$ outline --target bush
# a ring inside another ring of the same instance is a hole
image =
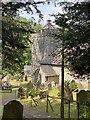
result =
[[[28,90],[27,95],[28,96],[36,97],[38,94],[38,92],[34,89],[36,88],[31,88],[33,89]]]
[[[78,88],[77,85],[77,83],[73,82],[72,81],[69,85],[69,88],[73,91]]]
[[[74,81],[68,82],[70,81],[65,81],[65,86],[69,87],[70,90],[73,91],[78,88],[77,83]]]
[[[90,118],[90,106],[86,105],[82,105],[81,107],[80,105],[80,118]]]

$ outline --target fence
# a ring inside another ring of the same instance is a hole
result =
[[[66,101],[67,101],[67,109],[66,113],[67,111],[66,115],[67,113],[67,118],[70,119],[71,117],[71,105],[69,104],[74,103],[76,104],[76,106],[77,114],[75,118],[79,119],[79,111],[80,107],[78,102],[76,101],[70,101],[70,100],[66,98],[62,98]],[[47,95],[45,99],[44,99],[46,102],[45,106],[46,104],[45,108],[46,106],[45,111],[48,112],[49,112],[50,108],[52,112],[55,112],[55,110],[51,102],[51,98],[53,100],[59,99],[57,100],[61,100],[61,98],[60,97],[56,97]],[[32,107],[32,102],[36,105],[34,106],[36,106],[40,105],[38,104],[38,100],[31,97],[32,100],[31,101],[31,105]],[[60,115],[60,106],[59,107],[59,110],[58,111]],[[59,104],[60,105],[60,101]],[[44,104],[43,105],[44,107]],[[65,109],[66,109],[66,108],[65,107]],[[59,115],[59,117],[60,117],[60,116]]]
[[[62,98],[67,102],[64,104],[65,108],[65,112],[64,110],[65,114],[65,118],[71,119],[74,118],[80,120],[78,119],[82,119],[85,118],[90,119],[90,101],[87,105],[87,103],[83,104],[80,104],[80,102],[77,98],[77,101],[72,101],[66,98]],[[59,97],[51,96],[47,95],[45,99],[44,99],[46,103],[47,104],[43,104],[42,107],[45,107],[45,111],[48,112],[56,112],[56,108],[55,107],[57,106],[54,106],[54,102],[53,101],[57,99],[61,100],[61,98]],[[35,105],[36,106],[40,105],[41,103],[40,104],[38,103],[38,99],[36,99],[32,98],[31,104],[33,101]],[[60,110],[61,106],[60,101],[58,103],[59,109],[58,113],[60,114],[62,112]],[[60,117],[60,116],[59,114],[59,119]],[[40,98],[39,101],[40,103]],[[87,111],[87,115],[86,113]]]
[[[77,117],[79,120],[79,111],[80,107],[78,102],[76,101],[70,101],[69,99],[65,98],[63,98],[63,99],[68,101],[68,119],[70,119],[70,103],[75,102],[77,105]],[[52,107],[50,100],[49,99],[49,98],[56,99],[61,99],[60,97],[56,97],[47,95],[47,99],[46,103],[47,101],[46,108],[46,112],[48,112],[49,105],[53,113],[54,111],[53,105]]]

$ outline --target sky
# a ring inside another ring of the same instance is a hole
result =
[[[43,4],[40,4],[38,5],[38,8],[42,13],[44,15],[43,20],[41,21],[41,24],[46,24],[47,20],[51,20],[51,21],[54,21],[54,17],[51,17],[50,14],[53,14],[53,13],[55,14],[59,12],[62,12],[62,9],[59,6],[55,7],[54,3],[51,2],[50,4],[46,4],[46,3],[43,5]],[[32,15],[31,14],[27,14],[26,12],[23,12],[23,14],[20,14],[22,16],[28,19],[31,19],[31,17],[34,17],[35,18],[35,22],[37,22],[38,23],[39,17],[38,14],[35,13],[35,10],[33,10],[34,11],[34,14]],[[75,2],[75,1],[78,1],[78,0],[67,0],[67,2]],[[37,2],[37,1],[46,1],[46,0],[35,0]],[[59,0],[59,2],[64,2],[65,0]],[[28,0],[28,1],[33,1],[33,0]],[[84,1],[84,0],[79,0],[79,1]],[[54,1],[54,0],[51,0],[51,1]],[[56,1],[56,0],[55,0]]]
[[[43,15],[43,21],[42,19],[41,24],[45,24],[47,20],[49,20],[53,21],[54,19],[54,17],[52,17],[49,15],[54,13],[55,14],[59,12],[61,12],[61,8],[59,7],[54,7],[56,6],[52,3],[50,4],[46,4],[42,5],[44,4],[40,4],[39,3],[38,8],[41,12]],[[39,18],[38,14],[34,11],[36,10],[32,11],[35,13],[31,15],[32,14],[27,14],[27,12],[23,12],[23,13],[19,15],[22,16],[28,19],[31,19],[31,17],[34,17],[36,22],[38,22]]]
[[[46,2],[43,6],[43,4],[39,4],[38,7],[38,8],[44,16],[43,17],[43,21],[42,19],[41,24],[46,24],[46,21],[49,20],[54,21],[54,17],[52,17],[49,15],[54,13],[55,14],[59,12],[62,12],[61,8],[59,6],[55,7],[54,3],[51,2],[50,4],[46,4]],[[31,19],[38,23],[39,19],[39,15],[37,14],[36,13],[35,9],[33,10],[34,14],[27,14],[27,12],[23,11],[24,12],[20,13],[20,16],[24,17],[28,19]],[[16,1],[17,2],[26,1],[30,2],[28,1],[32,2],[31,1],[33,2],[33,0],[1,0],[4,1],[8,2],[6,1],[11,2],[9,1],[15,2]],[[68,0],[66,1],[69,2],[74,2],[78,0]],[[45,0],[34,0],[35,2],[42,1],[47,1]],[[59,2],[63,2],[67,0],[60,0],[59,1]],[[33,19],[32,18],[32,17],[36,19],[35,20]],[[85,1],[83,0],[79,0],[80,1]],[[50,0],[53,1],[54,1],[54,0]],[[89,0],[84,0],[87,1]],[[57,0],[55,0],[56,2]]]

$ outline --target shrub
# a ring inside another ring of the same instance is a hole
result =
[[[70,81],[65,81],[65,86],[66,86],[72,91],[73,91],[78,88],[77,83],[74,81],[68,82]]]
[[[90,118],[90,106],[86,105],[82,105],[81,107],[80,105],[80,118]]]
[[[73,91],[78,88],[77,85],[78,84],[74,82],[70,82],[69,84],[69,88]]]
[[[35,90],[35,88],[31,88],[33,89],[29,89],[27,93],[27,97],[28,96],[36,97],[38,95],[38,91]]]

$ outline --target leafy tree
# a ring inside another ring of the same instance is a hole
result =
[[[89,75],[90,73],[90,61],[89,63],[90,57],[90,25],[90,6],[90,2],[80,2],[74,3],[66,2],[64,3],[60,3],[60,4],[62,7],[64,12],[63,13],[59,13],[56,15],[55,16],[56,19],[55,22],[59,27],[59,29],[56,35],[56,37],[64,41],[64,46],[65,58],[65,62],[68,62],[70,69],[74,71],[78,77],[78,75],[80,76]]]
[[[28,21],[24,22],[23,22],[12,17],[11,18],[9,17],[3,16],[2,25],[2,56],[3,54],[2,66],[3,70],[7,70],[8,72],[12,73],[16,71],[22,71],[24,64],[25,59],[24,54],[24,53],[29,46],[29,48],[30,50],[29,44],[30,40],[31,39],[27,37],[30,36],[31,31],[29,27],[28,29],[28,27],[30,23],[26,22]]]
[[[33,21],[28,21],[27,19],[20,17],[19,16],[20,9],[23,9],[29,13],[34,11],[31,8],[32,5],[38,13],[41,18],[42,18],[41,12],[37,9],[37,5],[35,4],[39,4],[42,2],[33,3],[33,4],[29,2],[19,2],[14,3],[10,2],[7,2],[5,5],[3,2],[2,9],[2,56],[3,54],[2,67],[3,71],[5,74],[9,73],[13,74],[14,73],[22,72],[25,64],[30,64],[31,60],[31,42],[30,37],[32,32],[34,32],[34,29],[39,29],[40,27],[40,25],[36,25],[38,24],[31,22]]]
[[[30,2],[26,2],[23,1],[19,2],[6,2],[6,4],[4,3],[2,3],[2,15],[5,16],[14,16],[19,15],[21,9],[21,12],[23,10],[28,12],[26,13],[30,13],[28,14],[33,13],[33,7],[35,9],[38,14],[39,12],[39,17],[42,18],[42,16],[41,11],[37,8],[37,4],[44,3],[42,2],[32,2],[34,3]]]

